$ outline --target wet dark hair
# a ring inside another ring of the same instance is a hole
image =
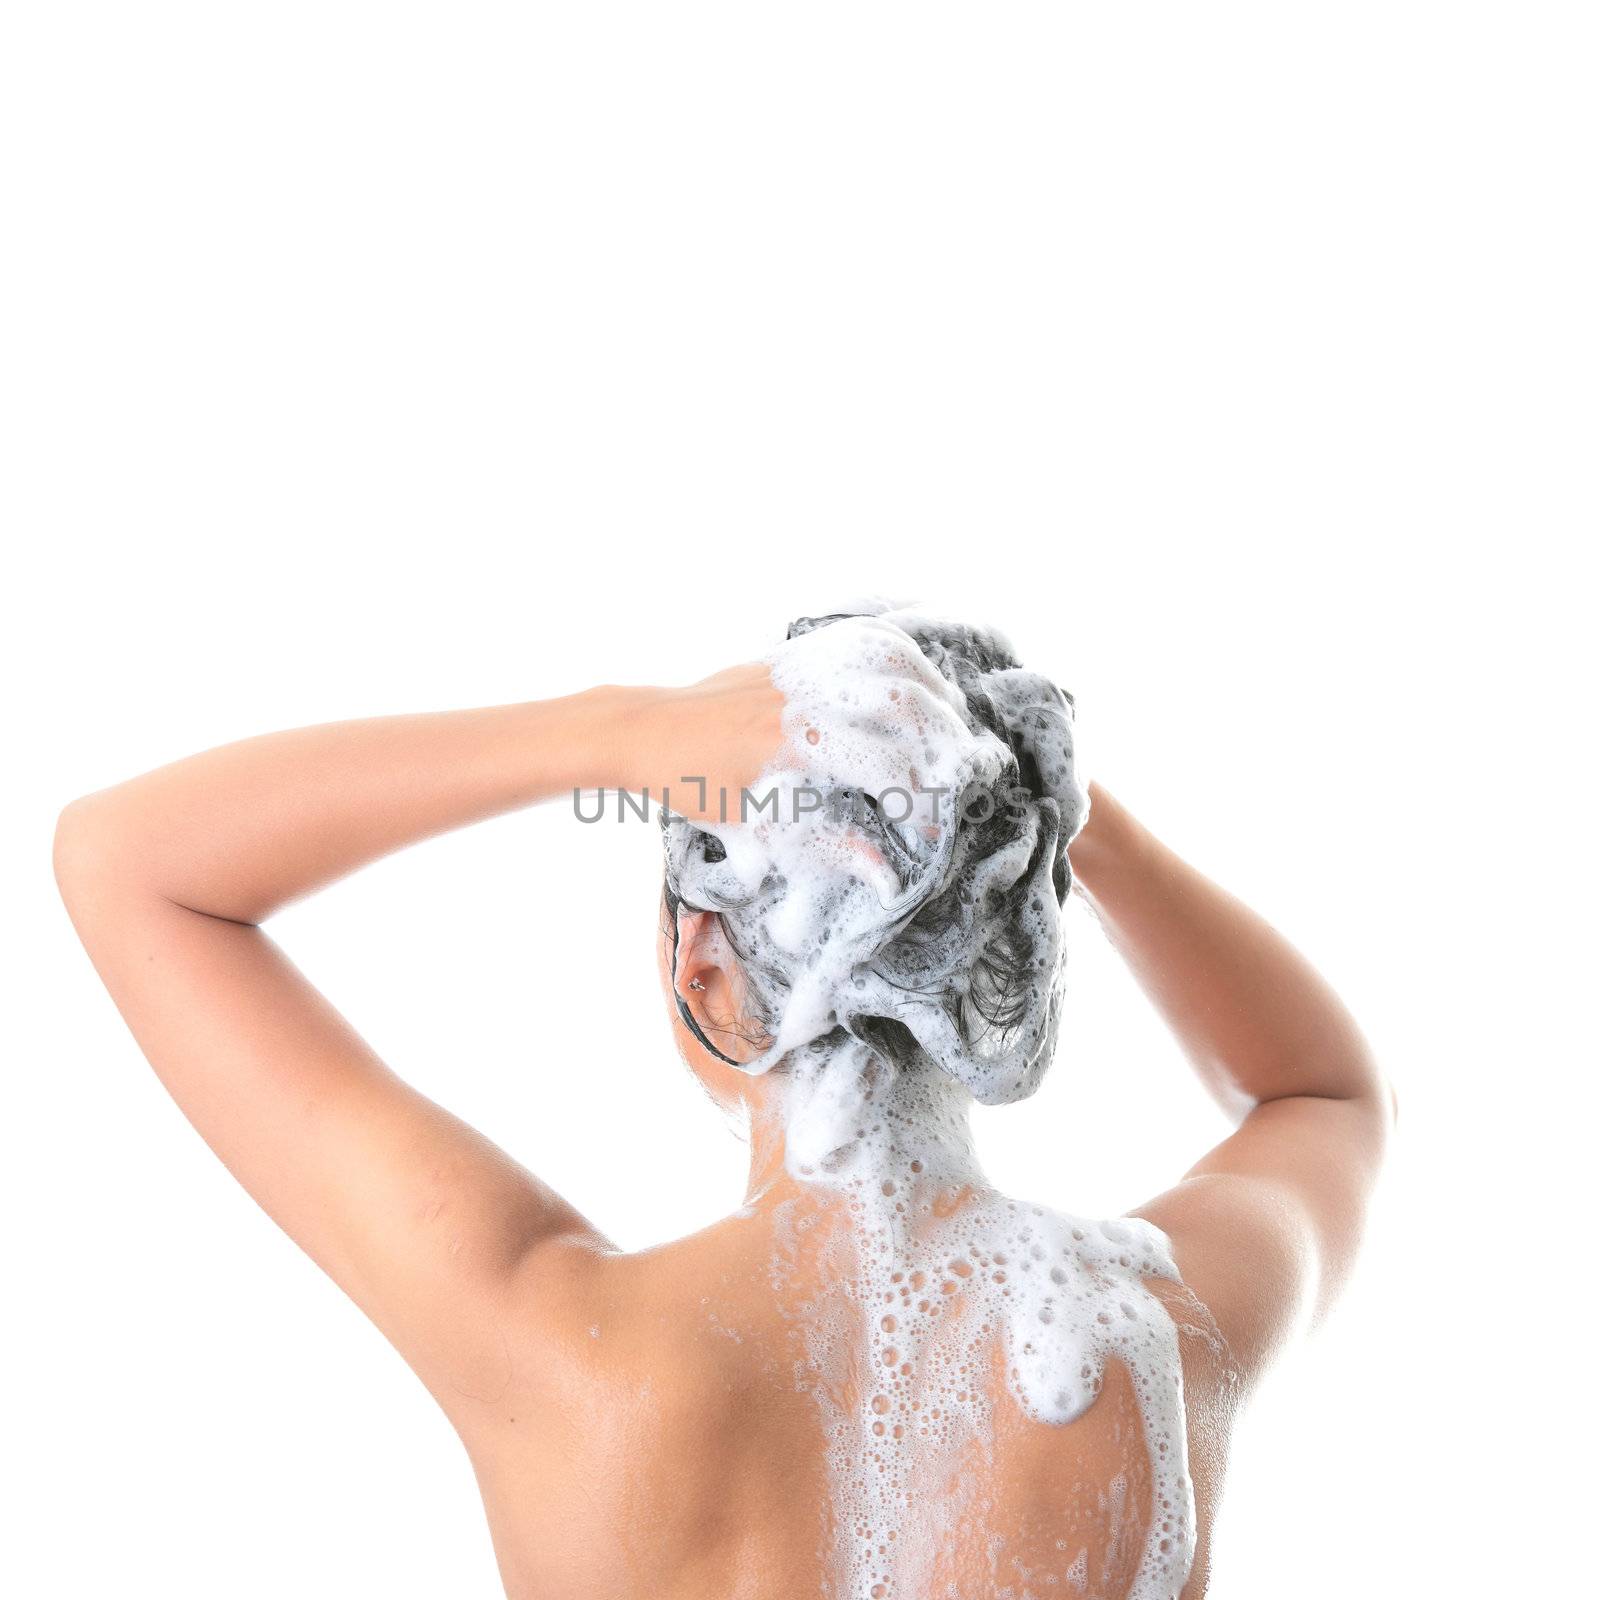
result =
[[[1087,815],[1073,760],[1073,700],[1047,679],[1023,669],[1005,639],[994,630],[896,611],[889,618],[959,693],[970,730],[992,735],[1004,755],[997,776],[964,790],[935,855],[919,857],[869,795],[849,793],[851,821],[869,835],[910,896],[866,959],[860,1005],[842,995],[834,1028],[812,1044],[853,1036],[904,1071],[942,1067],[987,1103],[1019,1098],[1035,1089],[1053,1051],[1059,1006],[1060,916],[1072,882],[1067,847]],[[742,935],[745,921],[783,892],[783,882],[768,879],[755,894],[730,891],[714,868],[727,854],[716,834],[679,819],[663,819],[668,853],[664,905],[671,931],[675,976],[679,908],[717,911],[730,946],[745,966],[751,1000],[750,1036],[754,1042],[781,1016],[789,979],[772,961],[762,961]],[[857,616],[882,613],[877,607],[796,620],[790,638]],[[724,1062],[738,1064],[712,1043],[686,1003],[677,997],[679,1016],[702,1046]]]

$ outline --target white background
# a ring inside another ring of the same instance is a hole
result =
[[[1565,1594],[1587,1569],[1590,1331],[1594,921],[1590,797],[1597,330],[1595,39],[1590,8],[1533,3],[1145,6],[92,4],[17,2],[0,30],[0,321],[6,563],[5,1012],[6,1518],[0,1586],[16,1596],[492,1596],[500,1592],[466,1460],[420,1387],[358,1315],[236,1191],[148,1074],[76,945],[47,873],[54,814],[73,795],[216,742],[310,720],[541,697],[598,681],[683,681],[771,646],[791,616],[878,591],[1004,625],[1029,661],[1075,690],[1092,768],[1174,844],[1270,915],[1328,971],[1375,1039],[1400,1089],[1401,1135],[1361,1276],[1332,1323],[1265,1391],[1244,1435],[1217,1545],[1219,1597]],[[741,1153],[675,1062],[650,971],[658,843],[650,827],[581,827],[559,806],[426,845],[282,917],[281,940],[404,1074],[483,1127],[629,1246],[689,1231],[739,1201]],[[1220,1131],[1178,1056],[1086,921],[1078,924],[1068,1037],[1040,1096],[979,1120],[991,1172],[1012,1190],[1081,1211],[1120,1211],[1172,1180]]]

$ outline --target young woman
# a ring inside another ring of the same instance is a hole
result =
[[[807,622],[775,657],[682,689],[603,687],[560,700],[306,728],[203,753],[68,805],[55,840],[58,883],[92,961],[162,1082],[234,1176],[380,1327],[451,1418],[476,1468],[508,1594],[516,1600],[904,1597],[1201,1595],[1234,1417],[1280,1346],[1324,1310],[1349,1271],[1392,1116],[1392,1100],[1352,1020],[1319,977],[1269,926],[1162,846],[1101,788],[1084,795],[1071,768],[1071,702],[1018,665],[997,635],[899,614]],[[660,950],[668,1009],[682,1056],[719,1102],[748,1118],[751,1150],[746,1203],[704,1233],[638,1254],[622,1254],[534,1174],[390,1073],[262,930],[273,911],[392,851],[450,829],[583,789],[672,790]],[[965,1133],[968,1105],[1026,1095],[1048,1063],[1058,1001],[1060,905],[1074,880],[1237,1130],[1135,1217],[1097,1224],[1006,1199],[982,1178]],[[789,809],[723,822],[722,799],[766,782]]]

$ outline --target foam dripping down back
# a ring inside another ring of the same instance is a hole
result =
[[[666,822],[667,884],[684,906],[715,911],[745,970],[760,1048],[740,1068],[757,1075],[777,1069],[788,1172],[846,1198],[851,1256],[828,1299],[801,1306],[827,1431],[842,1593],[868,1600],[915,1595],[930,1576],[931,1542],[915,1537],[917,1493],[972,1440],[987,1437],[995,1399],[979,1379],[999,1346],[1014,1403],[1040,1424],[1065,1426],[1093,1405],[1107,1359],[1125,1364],[1140,1408],[1151,1471],[1151,1506],[1132,1600],[1167,1600],[1183,1588],[1195,1547],[1176,1330],[1145,1278],[1178,1279],[1165,1236],[1144,1221],[1090,1222],[1005,1198],[982,1177],[967,1128],[970,1104],[1015,1102],[1035,1091],[1055,1049],[1062,990],[1062,912],[1071,881],[1066,849],[1088,814],[1074,759],[1072,701],[1047,679],[1025,670],[995,631],[877,608],[798,622],[769,665],[786,702],[783,749],[755,791],[775,804],[739,823]],[[1063,1551],[1062,1592],[1083,1592],[1084,1551]]]

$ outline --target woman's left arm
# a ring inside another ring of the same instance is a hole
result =
[[[490,1142],[392,1074],[258,925],[277,909],[402,846],[578,788],[654,786],[695,770],[683,731],[702,689],[681,691],[605,688],[538,703],[334,724],[263,736],[195,756],[70,803],[58,822],[54,854],[61,893],[91,959],[146,1056],[187,1117],[242,1185],[366,1312],[448,1407],[463,1394],[490,1393],[505,1373],[498,1314],[511,1283],[527,1281],[545,1246],[564,1241],[604,1242],[574,1209]],[[735,670],[717,726],[776,732],[780,703],[761,668]]]

